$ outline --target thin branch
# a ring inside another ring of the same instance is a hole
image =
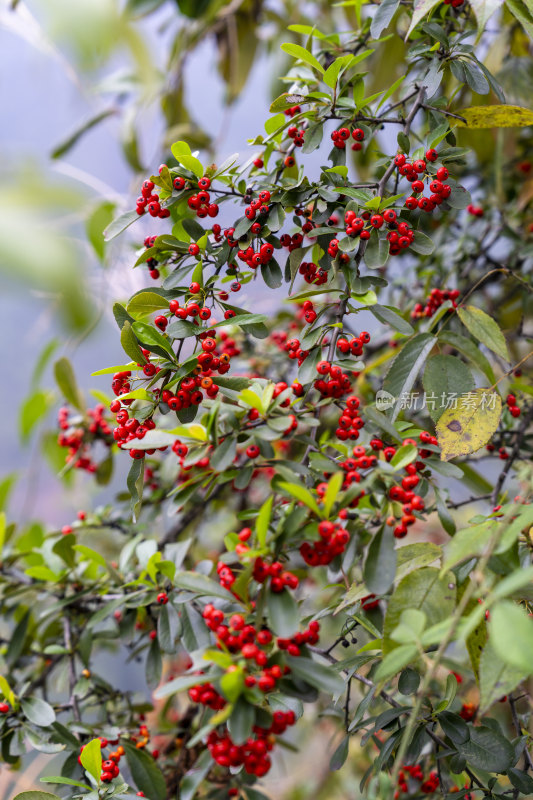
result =
[[[64,641],[65,647],[68,651],[68,664],[70,697],[69,702],[72,707],[74,719],[80,723],[81,717],[77,698],[75,694],[75,687],[77,680],[75,662],[75,655],[73,647],[71,627],[69,618],[66,614],[63,619]]]
[[[515,442],[511,452],[498,478],[491,496],[491,502],[495,505],[506,479],[514,463],[519,456],[520,451],[527,428],[533,420],[533,402],[524,414],[521,424],[516,434]]]

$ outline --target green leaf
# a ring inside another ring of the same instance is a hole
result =
[[[56,159],[60,158],[73,148],[83,136],[87,132],[104,120],[109,117],[116,114],[116,109],[113,107],[104,110],[96,114],[85,121],[71,133],[58,145],[54,149],[51,154],[51,158]]]
[[[502,5],[502,0],[471,0],[471,5],[477,20],[478,30],[480,33],[484,30],[489,19]]]
[[[271,495],[262,506],[257,517],[255,528],[259,547],[263,548],[266,543],[269,525],[272,511],[273,499],[273,495]]]
[[[507,770],[507,775],[512,785],[522,793],[529,796],[533,795],[533,778],[524,771],[516,768],[511,768]]]
[[[502,401],[499,393],[486,389],[476,389],[458,398],[456,408],[449,408],[442,413],[436,425],[436,432],[441,452],[441,460],[446,461],[475,452],[487,443],[497,429],[501,415]]]
[[[285,43],[281,45],[281,49],[293,57],[306,63],[324,75],[325,69],[318,61],[310,52],[300,45],[293,43]],[[297,101],[291,105],[299,104]]]
[[[144,458],[142,459],[134,459],[129,471],[127,478],[127,487],[131,497],[131,505],[134,522],[138,519],[142,504],[142,499],[144,483]]]
[[[40,778],[40,782],[49,783],[53,783],[59,785],[70,785],[91,790],[93,788],[89,785],[72,779],[61,776],[47,776]]]
[[[344,479],[344,473],[338,472],[332,475],[330,479],[323,499],[324,509],[327,518],[329,516],[342,487]]]
[[[120,332],[120,343],[125,353],[137,364],[146,364],[147,360],[144,355],[137,340],[130,323],[126,320]]]
[[[400,645],[386,655],[377,670],[374,677],[376,682],[379,682],[387,680],[395,675],[405,668],[410,663],[416,659],[418,655],[418,649],[416,645],[411,644]]]
[[[466,337],[456,333],[444,330],[439,335],[439,342],[450,345],[468,358],[481,372],[485,374],[491,384],[494,384],[496,379],[492,368],[488,360],[476,344]]]
[[[416,446],[411,444],[404,445],[397,450],[390,462],[393,468],[397,471],[404,468],[418,458],[418,450]]]
[[[42,390],[37,390],[22,402],[20,409],[19,416],[19,428],[21,440],[26,442],[34,428],[46,415],[54,401],[54,397],[53,393]]]
[[[400,4],[400,0],[381,0],[376,12],[372,20],[370,32],[373,39],[378,39],[391,22]]]
[[[463,744],[469,740],[470,736],[470,729],[464,720],[457,714],[444,710],[438,716],[439,722],[446,736],[455,744]]]
[[[402,695],[408,696],[416,692],[420,683],[420,675],[415,669],[407,668],[401,672],[398,682],[398,688]]]
[[[410,249],[417,253],[424,255],[430,255],[434,250],[434,243],[432,239],[420,231],[418,229],[415,233],[415,237],[410,247]]]
[[[85,225],[87,237],[99,259],[103,262],[105,254],[104,229],[111,223],[115,208],[115,204],[108,201],[104,201],[97,206],[90,214],[87,219]]]
[[[394,421],[400,412],[402,405],[402,401],[411,390],[423,365],[438,339],[429,333],[422,333],[416,335],[407,341],[393,361],[383,383],[383,390],[393,396],[395,402],[388,411],[389,417]]]
[[[367,242],[367,246],[364,252],[364,259],[366,266],[370,269],[376,269],[385,265],[389,256],[389,246],[387,240],[380,237],[376,231]]]
[[[402,612],[399,625],[392,632],[391,637],[394,641],[400,644],[414,644],[419,641],[426,625],[426,617],[423,611],[413,608],[411,609],[406,609]]]
[[[151,641],[148,651],[145,668],[146,683],[150,689],[154,689],[159,683],[161,679],[162,669],[162,660],[160,647],[157,638],[156,638]]]
[[[79,544],[73,546],[73,549],[78,552],[87,559],[101,566],[107,570],[107,562],[103,555],[95,550],[85,545]]]
[[[244,675],[242,669],[237,668],[224,673],[220,680],[220,685],[223,695],[230,703],[234,704],[240,696],[244,688]]]
[[[500,657],[490,639],[486,644],[481,655],[479,670],[480,698],[480,715],[485,714],[493,704],[499,701],[503,696],[508,695],[527,677],[522,668],[511,665]]]
[[[83,413],[85,409],[85,404],[82,396],[78,388],[73,369],[67,358],[63,357],[54,363],[54,373],[57,385],[68,402]]]
[[[370,544],[365,562],[363,575],[365,584],[369,591],[376,594],[384,594],[391,586],[394,581],[397,559],[397,554],[394,545],[395,541],[391,529],[383,526],[373,538]]]
[[[327,69],[322,79],[325,84],[334,90],[340,76],[344,71],[352,68],[356,64],[370,56],[375,51],[371,50],[367,50],[355,55],[349,54],[336,58]]]
[[[212,675],[187,675],[181,676],[170,681],[161,686],[154,692],[154,696],[158,699],[163,699],[179,692],[185,691],[193,686],[209,682],[212,680]]]
[[[177,573],[174,582],[177,587],[197,594],[203,596],[218,597],[227,600],[232,600],[232,595],[217,582],[202,574],[190,571],[186,571]]]
[[[15,704],[15,695],[4,676],[0,676],[0,691],[9,704],[12,706]]]
[[[338,771],[344,764],[348,756],[350,737],[345,735],[334,752],[331,758],[329,767],[331,771]]]
[[[104,231],[104,241],[110,241],[121,233],[134,222],[140,218],[136,211],[129,211],[124,213],[110,223]]]
[[[302,656],[299,657],[287,656],[287,661],[292,673],[320,691],[332,696],[340,695],[344,691],[345,685],[344,681],[331,665],[326,665]]]
[[[495,525],[493,521],[488,520],[477,525],[465,528],[457,532],[446,546],[443,570],[448,570],[465,560],[482,553],[495,531]]]
[[[403,335],[407,336],[411,336],[414,334],[414,330],[410,324],[405,320],[395,311],[386,306],[375,304],[370,307],[369,309],[374,316],[382,323],[391,327]]]
[[[268,619],[271,627],[277,635],[286,638],[290,638],[299,630],[300,618],[299,608],[291,593],[286,589],[280,592],[275,592],[268,590],[266,599]]]
[[[148,315],[158,310],[169,308],[169,301],[164,297],[152,291],[142,291],[132,297],[127,306],[128,313],[135,317],[139,317]]]
[[[502,358],[508,362],[510,359],[505,338],[498,325],[490,316],[480,309],[474,306],[458,307],[457,312],[461,321],[473,336],[479,341]]]
[[[95,780],[99,785],[102,768],[102,761],[101,744],[100,739],[95,738],[85,745],[80,755],[80,759],[83,767]]]
[[[471,726],[470,731],[470,739],[464,743],[456,745],[458,751],[466,760],[469,766],[489,772],[504,773],[514,761],[514,749],[511,743],[501,734],[486,726]]]
[[[282,284],[283,280],[283,275],[279,265],[275,259],[271,259],[268,263],[261,265],[261,274],[267,286],[273,289],[279,288]]]
[[[524,127],[533,125],[533,111],[529,109],[517,106],[507,105],[487,105],[483,106],[477,106],[464,109],[457,109],[457,113],[467,121],[458,120],[456,124],[460,127],[467,127],[472,129],[491,128]]]
[[[235,744],[240,745],[245,743],[247,739],[251,734],[255,719],[255,710],[254,706],[247,702],[241,696],[237,700],[227,723],[228,730],[231,737]]]
[[[520,0],[505,0],[505,4],[507,8],[520,23],[528,35],[533,39],[533,9]]]
[[[440,0],[419,0],[415,3],[414,10],[409,28],[405,38],[407,39],[418,24],[424,17],[429,16],[430,12],[439,4]]]
[[[299,484],[284,482],[280,482],[279,487],[282,491],[298,500],[302,502],[320,518],[321,514],[315,499],[309,490],[305,487]]]
[[[12,800],[61,800],[57,795],[51,793],[38,790],[32,790],[28,791],[25,791],[16,795]]]
[[[40,727],[48,727],[55,721],[56,717],[54,710],[47,702],[37,697],[28,697],[21,700],[21,707],[24,714],[31,722]]]
[[[181,782],[180,789],[180,800],[193,800],[197,795],[197,790],[201,785],[210,769],[212,768],[213,762],[209,751],[206,749],[195,762],[193,767],[186,773]],[[187,0],[190,2],[196,2],[196,0]]]
[[[449,403],[449,399],[468,393],[475,388],[475,381],[467,365],[457,357],[446,355],[436,355],[428,359],[423,377],[423,385],[426,396],[426,407],[430,415],[436,423]]]
[[[139,790],[143,791],[145,796],[151,800],[165,800],[167,795],[166,788],[166,783],[161,771],[152,757],[144,750],[138,749],[127,740],[122,741],[125,751],[125,756],[134,782]]]
[[[150,324],[142,322],[134,322],[132,326],[133,331],[142,343],[149,349],[153,347],[157,347],[169,354],[172,360],[176,358],[168,339]]]
[[[426,615],[428,628],[450,617],[455,607],[456,588],[454,574],[448,573],[441,575],[437,568],[429,567],[423,567],[406,575],[398,585],[390,600],[385,617],[383,632],[383,650],[385,654],[397,646],[395,642],[391,639],[391,635],[400,622],[402,613],[405,609],[414,608],[421,610]]]
[[[522,608],[508,600],[502,600],[495,604],[491,610],[491,616],[489,624],[490,640],[496,653],[504,663],[523,672],[525,678],[533,673],[533,622]]]

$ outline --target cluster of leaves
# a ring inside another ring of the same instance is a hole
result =
[[[151,270],[152,285],[113,307],[122,346],[130,361],[95,372],[111,378],[115,399],[98,390],[110,424],[119,423],[95,475],[105,482],[112,459],[133,457],[126,487],[113,506],[87,511],[61,531],[3,523],[1,579],[5,625],[0,686],[5,702],[0,722],[3,759],[16,767],[27,745],[48,754],[65,753],[60,775],[44,778],[78,798],[133,797],[138,789],[151,799],[237,796],[257,800],[266,797],[258,787],[280,748],[293,749],[284,727],[331,716],[336,738],[329,767],[336,773],[357,752],[361,794],[372,799],[419,793],[503,798],[531,794],[530,701],[523,684],[533,673],[531,467],[532,390],[521,377],[530,356],[525,318],[531,305],[531,200],[526,159],[505,159],[500,130],[495,179],[485,177],[481,145],[459,146],[498,128],[512,128],[516,153],[531,145],[531,110],[506,103],[503,89],[476,54],[484,50],[485,5],[446,6],[417,5],[384,1],[366,16],[355,3],[356,26],[345,34],[292,25],[306,46],[287,41],[282,50],[294,59],[249,161],[206,165],[184,140],[173,143],[167,164],[149,180],[168,216],[139,250],[135,268]],[[67,361],[56,363],[56,379],[73,413],[63,415],[68,469],[79,449],[97,459],[98,434]],[[430,213],[405,202],[413,196],[395,158],[401,153],[430,184],[440,172],[450,189]],[[102,655],[115,646],[116,661],[145,659],[145,681],[136,694],[108,678]],[[389,86],[373,87],[373,70],[393,46],[405,49],[405,73]],[[101,759],[107,744],[123,748],[127,769],[111,778]],[[322,142],[341,129],[358,131],[351,164],[337,136],[328,154]],[[106,239],[111,240],[143,216],[130,210],[107,226]],[[48,399],[41,391],[24,412],[28,433]],[[197,210],[200,189],[220,211],[221,226]],[[283,286],[287,301],[273,315],[265,298]],[[523,485],[513,501],[504,488],[513,469]],[[409,246],[394,253],[392,234],[411,232]],[[405,766],[418,765],[428,779],[406,778]],[[515,1],[506,5],[525,27],[526,12]],[[367,236],[345,230],[349,219],[358,219]],[[57,795],[29,792],[20,800],[49,800]],[[410,41],[384,33],[392,21]],[[305,161],[312,154],[319,169],[313,179]],[[372,336],[363,336],[360,320],[372,320]],[[410,402],[422,389],[427,402],[420,408]],[[477,95],[490,93],[493,104],[479,105]],[[400,545],[411,526],[417,535]],[[230,301],[241,292],[245,308]],[[463,513],[476,500],[478,514]]]

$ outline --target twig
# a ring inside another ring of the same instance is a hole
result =
[[[491,496],[491,502],[495,504],[502,488],[514,462],[515,462],[519,455],[524,436],[529,425],[533,420],[533,402],[524,414],[521,424],[517,432],[515,442],[511,452],[498,478]]]
[[[69,702],[72,706],[73,714],[74,718],[77,722],[81,722],[81,717],[77,698],[75,694],[75,687],[77,680],[75,664],[75,656],[73,647],[70,620],[67,614],[63,619],[64,639],[65,647],[68,651],[68,660],[69,682],[70,699]]]

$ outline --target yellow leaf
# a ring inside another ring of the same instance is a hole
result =
[[[529,109],[517,106],[507,105],[488,105],[467,108],[457,112],[466,120],[457,122],[457,126],[472,128],[494,128],[533,126],[533,111]]]
[[[477,451],[487,443],[497,428],[501,416],[502,402],[499,394],[488,389],[478,389],[458,397],[456,407],[445,410],[436,426],[437,437],[441,448],[441,459],[447,461],[462,455],[467,455]]]

